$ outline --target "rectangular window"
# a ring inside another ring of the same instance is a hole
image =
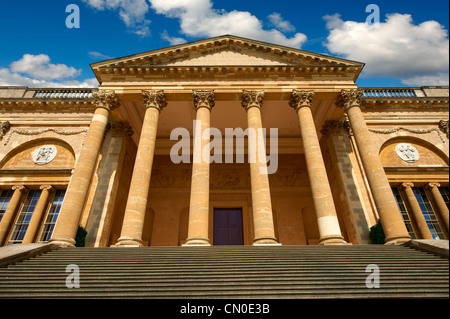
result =
[[[444,239],[444,237],[433,209],[431,204],[427,196],[424,188],[414,187],[413,190],[426,221],[427,224],[433,238],[434,239]]]
[[[440,187],[439,189],[442,196],[448,208],[449,206],[449,187]]]
[[[48,242],[51,237],[58,217],[59,213],[66,191],[64,190],[57,190],[54,196],[48,213],[43,227],[42,234],[40,240],[42,242]]]
[[[24,237],[26,232],[33,213],[35,209],[37,203],[41,194],[41,190],[30,190],[20,212],[18,217],[14,228],[13,233],[9,242],[11,244],[20,244]]]
[[[0,221],[1,221],[5,212],[13,195],[14,191],[12,190],[0,190]]]
[[[399,188],[393,187],[392,190],[396,199],[398,206],[402,216],[408,232],[412,239],[416,239],[411,223],[405,204],[398,189]]]

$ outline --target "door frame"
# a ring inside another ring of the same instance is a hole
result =
[[[211,244],[215,243],[214,242],[214,209],[242,209],[242,217],[243,233],[244,245],[252,245],[254,236],[252,215],[251,214],[251,199],[245,194],[238,199],[234,200],[230,198],[237,198],[236,194],[229,194],[232,196],[226,196],[227,199],[220,198],[220,200],[215,200],[215,198],[210,198],[209,223],[209,236]]]
[[[245,241],[244,240],[244,213],[242,207],[236,208],[238,207],[229,208],[219,207],[215,207],[213,211],[213,235],[215,231],[215,217],[216,211],[239,211],[241,216],[241,224],[240,224],[242,228],[241,230],[242,234],[242,244],[239,245],[244,245]],[[215,247],[214,241],[214,238],[212,238],[212,243]],[[233,245],[236,246],[240,246],[238,245]]]

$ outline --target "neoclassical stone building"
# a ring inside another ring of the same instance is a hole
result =
[[[100,84],[99,89],[32,89],[24,87],[0,87],[0,245],[49,242],[62,246],[73,246],[79,225],[87,229],[86,245],[93,247],[224,245],[289,245],[370,244],[369,231],[380,219],[388,244],[400,244],[412,239],[448,239],[449,233],[449,127],[449,87],[393,88],[358,88],[355,82],[365,66],[361,63],[232,36],[223,36],[92,64],[92,68]]]

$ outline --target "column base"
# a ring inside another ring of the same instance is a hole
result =
[[[142,240],[129,237],[122,237],[120,238],[119,238],[117,243],[116,244],[111,246],[112,247],[122,248],[129,247],[144,247],[143,243],[142,245]]]
[[[201,246],[206,247],[210,247],[211,245],[209,241],[209,239],[197,238],[189,238],[191,239],[187,239],[185,243],[181,246],[186,247],[190,246],[193,247],[197,246],[199,247]]]
[[[277,242],[277,240],[273,238],[260,238],[258,239],[254,239],[253,244],[253,246],[282,246],[282,244]]]
[[[338,235],[327,236],[323,237],[319,240],[319,245],[352,245],[351,243],[347,243],[342,236]]]
[[[412,239],[409,237],[399,237],[395,238],[386,238],[385,241],[385,245],[402,245],[410,241]]]
[[[75,239],[62,237],[60,238],[52,238],[50,241],[50,243],[58,246],[64,248],[74,248],[76,243]]]

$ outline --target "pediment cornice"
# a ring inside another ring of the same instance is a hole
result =
[[[363,68],[365,63],[357,62],[301,50],[233,36],[223,36],[179,45],[92,64],[91,67],[101,83],[103,75],[109,74],[132,75],[160,75],[164,73],[175,76],[177,74],[202,72],[206,75],[210,73],[220,73],[228,75],[237,71],[251,71],[252,75],[270,72],[290,72],[311,73],[323,71],[334,73],[343,71],[350,74],[356,80]],[[242,58],[232,59],[237,55]],[[227,55],[231,58],[226,61]]]

